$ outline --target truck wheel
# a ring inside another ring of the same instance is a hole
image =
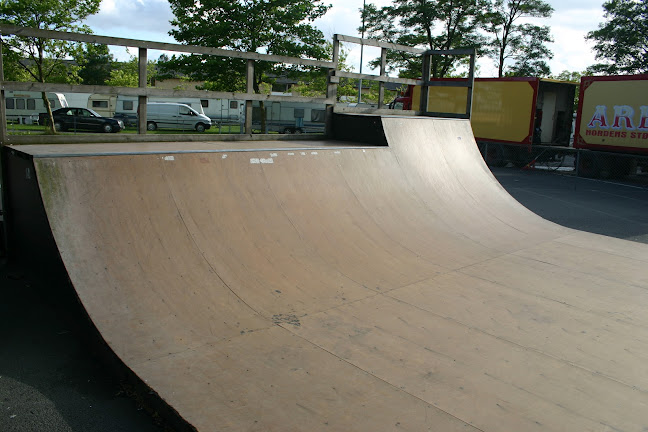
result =
[[[195,128],[196,131],[200,133],[204,132],[205,130],[205,125],[201,123],[198,123]]]
[[[150,131],[154,131],[158,128],[157,127],[156,123],[152,122],[148,122],[147,125],[147,130]]]
[[[598,157],[595,155],[581,152],[578,156],[578,176],[588,178],[601,178],[601,165]]]
[[[285,128],[283,131],[284,134],[291,134],[293,133],[293,129],[291,128]]]
[[[637,168],[637,163],[636,159],[627,157],[612,157],[610,163],[610,174],[611,178],[624,178],[629,175],[636,174]]]
[[[107,133],[111,133],[113,130],[113,126],[107,123],[102,126],[102,128],[103,132]]]
[[[302,134],[303,132],[304,131],[300,128],[297,128],[294,133],[297,134]]]
[[[484,158],[488,166],[502,167],[506,165],[503,148],[498,144],[489,143],[485,148]]]

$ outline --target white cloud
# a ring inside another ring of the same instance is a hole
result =
[[[595,29],[603,19],[602,0],[547,0],[555,9],[552,19],[539,21],[544,25],[550,25],[555,41],[551,46],[555,58],[549,62],[553,73],[557,74],[563,70],[580,71],[595,62],[590,43],[583,40],[587,32]],[[173,42],[173,38],[167,33],[172,29],[170,22],[174,17],[167,0],[102,0],[100,13],[85,20],[96,34],[162,42]],[[333,5],[326,15],[314,22],[327,38],[332,38],[333,34],[341,34],[359,36],[357,29],[361,24],[360,10],[363,5],[363,0],[327,0]],[[360,60],[360,48],[353,44],[346,44],[345,48],[349,51],[348,62],[358,72]],[[365,47],[363,73],[378,73],[368,69],[367,62],[380,54],[377,50]],[[481,58],[478,62],[481,67],[481,76],[492,76],[495,72],[490,61]],[[368,0],[367,3],[372,3],[379,7],[391,4],[389,0]],[[120,59],[128,58],[123,49],[117,53]],[[159,54],[151,53],[151,58]]]
[[[163,42],[174,40],[167,34],[171,28],[170,20],[174,18],[167,0],[140,0],[136,1],[128,0],[102,0],[100,12],[85,21],[99,35],[115,36],[136,39],[143,39],[142,35],[147,35],[146,39]]]
[[[100,13],[109,14],[113,14],[116,10],[115,0],[104,0],[101,2],[100,9]]]
[[[587,33],[597,28],[604,19],[603,14],[602,1],[583,0],[570,2],[560,2],[553,0],[555,11],[550,20],[528,20],[539,25],[550,25],[554,42],[548,45],[555,55],[549,62],[553,74],[557,74],[565,70],[572,72],[582,72],[589,66],[595,63],[595,54],[592,50],[593,43],[586,40]]]

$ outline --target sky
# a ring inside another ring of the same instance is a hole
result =
[[[580,72],[595,63],[591,42],[585,41],[585,35],[590,31],[595,30],[604,19],[602,5],[605,0],[546,0],[555,9],[551,18],[537,21],[537,25],[550,25],[554,42],[549,46],[555,55],[549,62],[552,73],[556,75],[565,70],[572,72]],[[176,42],[168,33],[171,28],[170,21],[174,18],[167,0],[102,0],[100,12],[85,21],[97,35],[112,36],[161,42]],[[361,23],[360,10],[363,6],[363,0],[327,0],[332,6],[324,17],[314,23],[331,40],[334,33],[360,37],[357,29]],[[354,44],[347,44],[344,48],[349,51],[347,63],[353,67],[357,73],[360,69],[360,47]],[[478,61],[478,76],[485,77],[496,76],[497,71],[492,62],[481,57]],[[366,62],[380,55],[376,48],[364,47],[362,73],[379,74],[368,67]],[[129,54],[123,49],[111,47],[113,54],[120,60],[129,59]],[[367,0],[367,2],[382,6],[388,5],[392,0]],[[151,52],[148,57],[153,60],[159,56],[160,52]],[[131,50],[130,54],[136,54],[136,50]]]

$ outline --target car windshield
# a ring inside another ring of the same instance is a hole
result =
[[[101,115],[100,115],[96,112],[91,109],[87,109],[87,111],[91,113],[93,116],[97,117],[101,117]]]
[[[195,111],[190,107],[181,105],[179,108],[179,114],[182,115],[197,115],[197,112]]]

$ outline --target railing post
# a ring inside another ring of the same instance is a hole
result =
[[[382,77],[386,76],[386,63],[387,49],[383,47],[381,50],[380,76]],[[379,84],[379,91],[378,108],[381,109],[384,107],[385,83],[381,81]]]
[[[428,110],[429,84],[430,78],[431,58],[431,54],[427,53],[423,54],[422,78],[422,82],[420,98],[420,104],[419,109],[424,116]]]
[[[8,133],[7,129],[6,106],[4,84],[3,52],[3,47],[4,43],[1,37],[0,40],[0,83],[2,83],[0,90],[0,147],[6,145],[7,137]]]
[[[141,94],[138,98],[138,134],[146,134],[147,128],[147,96]],[[147,49],[139,47],[139,88],[147,89]]]
[[[473,92],[474,86],[474,72],[475,66],[476,52],[474,49],[470,56],[470,64],[468,80],[469,81],[466,108],[466,113],[469,119],[471,119],[472,109]]]
[[[337,33],[333,37],[333,51],[332,56],[333,68],[328,68],[327,79],[327,90],[326,95],[327,99],[337,100],[337,85],[340,79],[335,75],[338,68],[340,44]],[[326,105],[325,116],[325,134],[330,137],[331,137],[333,130],[333,122],[334,104],[330,103]]]
[[[247,62],[246,73],[246,92],[251,95],[254,91],[254,60],[248,58]],[[246,99],[245,104],[245,134],[252,134],[252,120],[253,114],[252,99]]]

